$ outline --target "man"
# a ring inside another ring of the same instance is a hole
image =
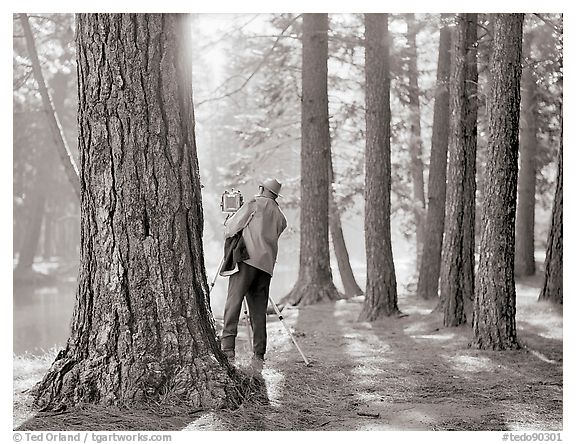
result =
[[[230,238],[240,232],[249,257],[238,263],[238,271],[230,276],[227,299],[224,314],[224,324],[221,340],[222,350],[233,364],[235,356],[235,342],[242,303],[245,296],[248,304],[253,335],[253,352],[252,364],[258,371],[262,369],[266,347],[266,315],[270,283],[278,252],[278,239],[288,224],[276,201],[282,185],[275,179],[266,179],[260,185],[260,192],[238,210],[225,224],[225,237]]]

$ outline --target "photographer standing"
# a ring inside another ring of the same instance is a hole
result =
[[[260,371],[262,367],[266,348],[266,315],[270,283],[278,252],[278,239],[288,224],[276,201],[282,185],[275,179],[266,179],[260,185],[260,193],[242,206],[225,224],[225,234],[226,240],[239,234],[249,257],[237,263],[237,271],[230,275],[227,300],[225,305],[223,330],[221,338],[222,350],[233,364],[235,356],[235,342],[242,303],[245,296],[248,304],[253,335],[253,352],[252,365]]]

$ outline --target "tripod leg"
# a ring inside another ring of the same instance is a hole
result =
[[[310,363],[306,357],[297,343],[289,328],[285,323],[281,314],[276,304],[270,296],[269,299],[272,304],[274,310],[278,316],[281,322],[288,334],[298,351],[302,357],[307,367],[311,364]]]
[[[209,296],[214,286],[216,281],[224,262],[224,255],[221,260],[215,275],[213,280],[212,281],[209,286],[208,294]]]
[[[250,319],[246,302],[246,299],[243,299],[242,305],[243,307],[244,316],[247,327],[248,335],[250,346],[251,351],[253,352],[253,335],[251,326]]]

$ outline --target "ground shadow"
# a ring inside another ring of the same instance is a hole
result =
[[[537,307],[521,308],[518,322],[520,341],[527,347],[516,351],[497,352],[470,349],[471,330],[468,325],[455,328],[443,328],[441,314],[433,312],[434,304],[403,296],[398,303],[407,317],[393,317],[370,323],[357,321],[362,305],[362,297],[292,309],[286,308],[283,314],[301,348],[313,364],[307,368],[276,315],[269,316],[267,360],[262,375],[269,402],[251,399],[235,410],[200,412],[170,410],[149,412],[92,409],[48,417],[38,416],[20,426],[23,430],[158,430],[562,430],[562,340],[550,334],[551,329],[534,321]],[[251,354],[242,330],[239,336],[240,368]]]
[[[109,407],[93,405],[78,406],[68,411],[57,413],[37,413],[14,430],[25,431],[60,430],[71,431],[148,431],[155,430],[168,431],[181,430],[188,424],[200,416],[201,412],[188,408],[172,406],[161,406],[146,409]]]
[[[350,409],[351,394],[344,393],[354,378],[349,371],[355,364],[345,353],[334,353],[341,343],[343,334],[334,316],[334,303],[324,303],[311,306],[283,310],[284,320],[310,363],[307,367],[303,359],[292,343],[289,335],[276,315],[268,316],[268,334],[269,342],[265,367],[262,374],[267,386],[270,403],[266,406],[247,402],[236,411],[214,411],[189,426],[187,430],[209,429],[216,430],[321,430],[331,423],[341,419],[340,411]],[[328,357],[324,355],[327,349],[330,353]]]
[[[405,382],[407,402],[419,404],[418,409],[438,418],[435,424],[431,423],[433,430],[512,430],[525,429],[556,430],[562,428],[562,369],[560,363],[562,359],[562,340],[544,338],[529,324],[518,332],[521,342],[533,348],[546,350],[556,358],[556,362],[547,362],[527,349],[500,352],[473,350],[468,347],[472,332],[468,325],[455,328],[442,328],[442,316],[438,313],[423,315],[419,311],[402,320],[402,333],[407,340],[397,342],[389,341],[390,329],[376,329],[383,341],[391,342],[399,356],[408,360],[410,364]],[[414,298],[405,298],[403,311],[409,312],[421,304]],[[412,351],[406,354],[406,348]]]

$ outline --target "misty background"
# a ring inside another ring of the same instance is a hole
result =
[[[299,242],[301,47],[299,23],[295,14],[192,14],[193,83],[197,147],[203,191],[205,264],[208,280],[212,281],[222,255],[224,214],[220,210],[220,195],[227,189],[239,189],[246,199],[257,193],[259,181],[273,176],[283,183],[279,204],[288,218],[288,229],[280,239],[278,263],[271,285],[271,297],[278,300],[292,288],[298,271]],[[20,25],[15,18],[13,46],[13,197],[14,331],[13,354],[41,354],[66,342],[74,306],[80,243],[80,215],[78,199],[68,181],[53,142]],[[331,14],[329,73],[330,122],[335,175],[334,193],[342,213],[342,224],[352,267],[361,289],[365,284],[365,267],[363,207],[365,126],[363,85],[364,79],[363,22],[360,14]],[[391,101],[392,115],[392,240],[399,292],[414,292],[417,280],[415,225],[412,212],[413,199],[408,144],[408,88],[405,22],[400,15],[392,15],[390,20],[392,69]],[[525,26],[535,32],[534,49],[538,79],[538,138],[535,237],[537,267],[542,269],[554,190],[559,129],[558,110],[562,93],[557,81],[558,65],[562,51],[543,22],[530,17]],[[77,92],[73,14],[29,14],[42,70],[67,142],[74,157],[78,159],[76,118]],[[439,14],[416,14],[423,161],[426,181],[429,158],[438,44]],[[482,103],[484,91],[480,91],[478,147],[478,208],[482,203],[482,162],[486,139]],[[227,280],[219,277],[210,299],[215,316],[222,317]],[[336,287],[342,288],[335,258],[331,260]]]

